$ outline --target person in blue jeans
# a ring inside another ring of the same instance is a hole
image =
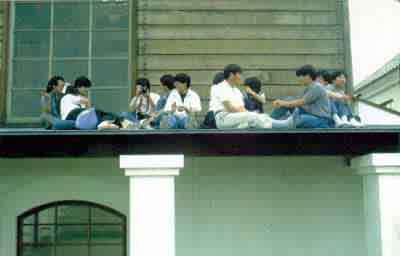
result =
[[[295,122],[296,128],[307,128],[311,129],[320,128],[330,128],[334,127],[334,122],[332,119],[332,109],[330,100],[325,88],[320,84],[316,82],[317,74],[315,68],[311,65],[306,65],[296,70],[296,76],[298,77],[300,85],[307,87],[306,88],[303,94],[299,99],[293,100],[276,100],[272,103],[274,108],[279,108],[284,107],[292,109],[296,109],[293,114]]]
[[[175,79],[173,75],[168,74],[164,75],[163,75],[160,79],[161,89],[162,87],[163,92],[158,101],[156,105],[156,111],[152,117],[151,122],[152,126],[157,129],[159,129],[162,118],[168,114],[164,111],[169,95],[175,88]]]

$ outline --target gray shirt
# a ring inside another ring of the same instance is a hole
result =
[[[329,84],[326,86],[326,90],[336,93],[343,95],[345,94],[343,89],[337,87],[333,84]]]
[[[306,112],[316,116],[327,118],[332,118],[331,104],[325,88],[321,85],[316,83],[313,83],[306,88],[303,95],[303,98],[306,104],[302,107]]]

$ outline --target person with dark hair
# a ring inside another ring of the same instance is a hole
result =
[[[260,113],[264,113],[264,104],[266,104],[266,97],[264,93],[262,91],[262,82],[256,77],[251,77],[246,79],[245,78],[244,86],[245,84],[245,89],[246,93],[244,97],[245,108],[249,111],[252,112]]]
[[[316,81],[322,85],[325,86],[327,86],[332,83],[332,75],[329,71],[325,70],[319,70],[317,73],[317,77]]]
[[[215,116],[217,127],[220,129],[227,129],[266,128],[291,128],[293,123],[293,119],[279,121],[271,119],[268,115],[248,111],[245,107],[243,96],[238,87],[242,82],[242,71],[241,67],[235,64],[230,64],[224,68],[224,81],[219,84],[216,93]]]
[[[61,110],[61,118],[64,120],[76,120],[77,117],[83,110],[91,107],[91,103],[88,97],[88,91],[92,84],[90,80],[86,77],[82,76],[76,79],[73,86],[69,86],[67,89],[66,94],[61,100],[60,108]]]
[[[156,113],[155,111],[152,115],[151,113],[151,118],[148,119],[146,126],[150,125],[150,126],[155,128],[158,129],[160,128],[160,123],[163,117],[168,114],[164,111],[165,107],[169,96],[171,93],[175,88],[175,79],[173,75],[168,74],[164,75],[163,75],[160,79],[160,83],[162,91],[162,94],[159,99],[155,108]]]
[[[335,71],[332,75],[332,83],[327,86],[328,95],[331,99],[335,113],[336,114],[334,118],[337,123],[337,126],[342,127],[340,126],[347,127],[363,127],[360,117],[354,115],[350,105],[354,99],[352,96],[346,95],[344,91],[347,80],[346,77],[346,73],[343,71]]]
[[[206,115],[205,119],[201,125],[202,130],[203,129],[215,129],[217,128],[215,118],[215,111],[217,102],[216,95],[216,90],[218,90],[218,84],[219,84],[224,81],[224,72],[219,72],[217,73],[216,73],[211,83],[210,93],[209,110]]]
[[[315,68],[311,65],[306,65],[296,70],[296,75],[298,78],[301,85],[306,87],[305,91],[300,99],[287,101],[288,100],[277,100],[273,102],[273,107],[278,108],[283,107],[297,109],[294,113],[296,128],[329,128],[334,127],[334,122],[332,119],[332,112],[330,100],[325,88],[320,84],[316,82],[317,74]]]
[[[136,92],[129,105],[129,111],[134,114],[134,119],[140,123],[140,128],[151,129],[150,125],[149,120],[156,110],[156,106],[160,97],[158,94],[151,92],[151,86],[150,81],[146,78],[140,78],[136,80],[135,92]]]
[[[41,99],[42,115],[41,113],[40,119],[43,126],[47,129],[72,129],[71,123],[61,122],[60,107],[60,101],[64,94],[63,93],[65,82],[64,78],[60,76],[52,76],[48,82],[45,92],[43,92]]]
[[[200,98],[196,92],[191,89],[191,78],[187,74],[182,73],[175,75],[175,85],[176,89],[171,92],[168,98],[164,111],[170,114],[164,118],[161,123],[161,128],[182,129],[194,128],[197,127],[196,115],[202,110],[201,102]]]

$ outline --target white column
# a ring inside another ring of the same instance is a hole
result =
[[[120,156],[120,168],[125,169],[125,175],[130,177],[130,203],[129,226],[129,256],[175,256],[175,192],[174,177],[178,175],[180,171],[184,166],[184,155],[132,155],[132,156]]]
[[[368,252],[368,256],[400,256],[400,153],[394,154],[372,154],[357,158],[352,161],[352,167],[356,169],[360,175],[363,175],[364,195],[364,205],[366,229],[366,241]]]

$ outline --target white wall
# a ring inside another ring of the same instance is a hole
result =
[[[177,256],[218,256],[260,255],[267,256],[341,256],[345,255],[360,256],[365,255],[362,177],[355,175],[345,166],[343,158],[327,157],[316,158],[304,157],[249,157],[213,158],[186,158],[185,168],[176,180],[177,228]],[[127,214],[128,210],[128,180],[118,168],[118,159],[90,159],[0,159],[0,255],[15,256],[16,216],[29,208],[52,201],[70,199],[86,200],[107,205]]]
[[[361,102],[359,102],[357,106],[358,111],[359,115],[364,123],[364,124],[369,125],[400,125],[400,118],[399,116],[383,110],[369,105]]]

